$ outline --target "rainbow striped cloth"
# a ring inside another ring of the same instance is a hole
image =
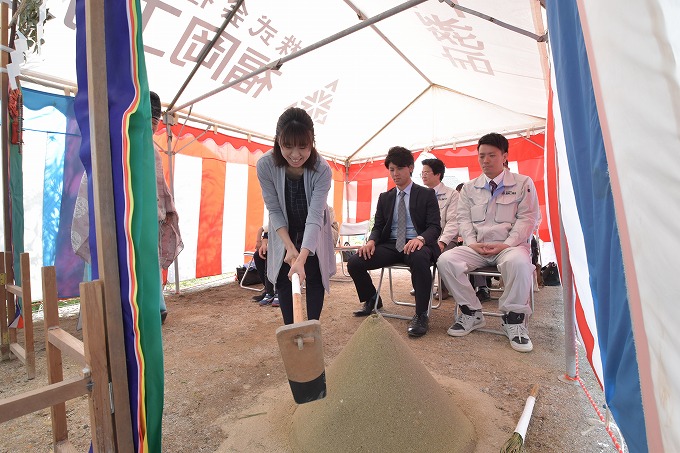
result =
[[[164,381],[163,358],[159,304],[161,281],[158,257],[158,230],[154,150],[152,142],[150,101],[142,39],[140,0],[119,1],[105,0],[106,49],[112,174],[120,285],[130,404],[135,452],[160,452]],[[80,155],[89,177],[90,223],[90,248],[92,252],[92,278],[98,278],[97,259],[92,202],[92,189],[87,75],[85,9],[85,0],[76,0],[78,94],[75,103],[75,109],[82,136]]]

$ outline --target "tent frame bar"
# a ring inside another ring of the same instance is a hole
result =
[[[245,0],[237,0],[237,2],[227,15],[221,26],[217,31],[211,41],[205,45],[200,54],[193,69],[187,77],[177,93],[169,105],[168,109],[172,109],[172,108],[178,100],[208,55],[209,51],[213,48],[215,44],[244,1]]]
[[[438,0],[442,3],[447,3],[450,7],[475,16],[517,33],[528,37],[538,42],[545,42],[548,38],[548,34],[538,35],[494,18],[485,14],[460,5],[451,0]]]
[[[181,105],[168,110],[171,114],[208,98],[214,95],[266,71],[274,69],[278,70],[285,63],[326,45],[346,36],[370,26],[382,20],[423,3],[428,0],[410,0],[404,3],[339,32],[331,36],[321,40],[307,47],[261,67],[252,72],[219,87]]]

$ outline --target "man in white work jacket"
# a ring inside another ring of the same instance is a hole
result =
[[[421,177],[424,185],[434,190],[438,201],[440,213],[442,231],[438,239],[438,245],[441,251],[443,252],[457,246],[458,240],[457,206],[459,195],[458,191],[445,185],[443,179],[445,172],[445,166],[443,161],[437,158],[431,158],[422,160],[422,168]],[[445,285],[441,285],[440,291],[441,299],[445,299],[449,298],[449,293]],[[434,298],[440,297],[437,293]]]
[[[483,174],[463,186],[458,203],[457,216],[459,229],[464,245],[444,252],[437,261],[437,267],[444,282],[460,307],[460,313],[446,333],[455,337],[463,336],[485,325],[481,302],[477,297],[466,272],[488,265],[497,265],[505,283],[505,289],[499,300],[499,309],[504,313],[502,327],[508,337],[512,348],[521,352],[530,352],[533,348],[524,320],[531,314],[530,297],[532,275],[535,269],[531,261],[530,238],[540,220],[540,213],[536,191],[533,181],[527,176],[512,173],[504,167],[508,157],[508,140],[497,132],[483,136],[478,143],[478,158]]]

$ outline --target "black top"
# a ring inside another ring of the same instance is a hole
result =
[[[286,209],[289,223],[288,227],[289,235],[296,248],[300,250],[302,242],[308,210],[303,178],[296,179],[286,176],[285,189]]]

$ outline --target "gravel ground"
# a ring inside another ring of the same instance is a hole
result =
[[[290,439],[304,409],[296,414],[274,332],[282,324],[279,309],[260,306],[249,299],[256,293],[222,281],[167,295],[169,317],[163,329],[166,378],[163,435],[163,452],[278,452],[301,451],[305,448]],[[475,427],[477,452],[497,451],[513,431],[532,385],[538,383],[541,387],[524,445],[528,452],[617,452],[581,386],[560,381],[565,369],[563,334],[564,330],[560,287],[545,287],[536,293],[536,310],[529,327],[535,351],[525,355],[512,350],[505,337],[477,331],[463,338],[451,338],[445,333],[453,318],[454,305],[451,298],[432,314],[429,334],[414,340],[406,335],[407,320],[387,319],[402,346],[421,363],[455,406],[459,406]],[[330,401],[334,387],[346,395],[365,390],[367,381],[352,382],[333,364],[365,319],[352,317],[351,312],[359,307],[352,283],[334,282],[321,319]],[[0,452],[52,452],[49,410],[43,410],[2,424]],[[16,360],[0,362],[0,399],[47,384],[42,320],[35,320],[37,378],[27,382],[22,365]],[[67,402],[69,437],[76,450],[85,452],[89,446],[89,417],[86,397]],[[587,363],[583,361],[580,376],[601,411],[605,399]],[[389,389],[400,369],[396,364],[374,370],[368,381]],[[403,451],[419,451],[427,436],[438,431],[436,423],[414,433],[413,442],[403,446]],[[415,420],[381,416],[375,419],[376,427],[411,428]],[[368,445],[368,439],[345,421],[325,426],[324,430],[355,434],[360,445]],[[403,299],[409,298],[410,280],[407,274],[395,275],[395,293]],[[78,315],[72,311],[61,314],[61,327],[81,338],[75,327]],[[388,403],[399,409],[414,403],[394,391]],[[80,367],[65,358],[64,377],[77,376]],[[388,302],[386,308],[409,316],[414,313],[411,307],[398,307]],[[356,405],[357,418],[369,403]],[[382,451],[379,442],[364,451]],[[490,301],[484,305],[492,310],[496,302]],[[338,451],[357,451],[348,445]],[[492,328],[498,320],[488,319]],[[339,419],[331,411],[327,417]]]

